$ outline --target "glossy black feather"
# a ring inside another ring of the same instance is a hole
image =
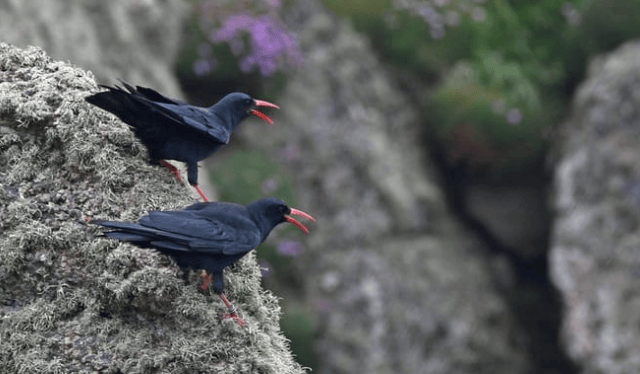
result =
[[[229,142],[231,134],[242,119],[248,116],[248,112],[254,101],[250,96],[243,93],[233,93],[226,96],[214,105],[208,108],[193,106],[180,101],[168,98],[151,89],[139,86],[135,88],[122,81],[125,88],[102,86],[108,90],[86,97],[86,101],[114,114],[124,122],[131,126],[136,136],[148,149],[150,159],[154,162],[161,160],[175,160],[185,162],[188,168],[188,181],[193,185],[197,184],[197,162],[206,158],[213,153],[221,146]]]
[[[223,290],[222,273],[223,269],[233,263],[263,242],[275,226],[285,221],[285,216],[292,211],[284,202],[275,198],[265,198],[245,206],[239,204],[216,202],[194,204],[180,211],[154,211],[141,218],[137,224],[102,220],[94,220],[90,222],[107,228],[103,235],[116,239],[129,242],[142,247],[151,247],[174,257],[180,266],[207,270],[214,278],[214,290],[219,293]]]

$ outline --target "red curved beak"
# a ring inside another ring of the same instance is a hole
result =
[[[309,229],[301,223],[292,217],[287,215],[285,218],[286,221],[293,224],[303,231],[305,234],[309,234]],[[302,217],[308,219],[312,221],[316,221],[310,214],[294,208],[291,208],[291,210],[290,215],[294,215]]]
[[[270,117],[263,113],[253,108],[249,110],[249,112],[265,121],[271,125],[273,125],[273,121]],[[269,102],[261,100],[256,100],[254,99],[253,107],[269,107],[277,109],[280,109],[279,106]]]

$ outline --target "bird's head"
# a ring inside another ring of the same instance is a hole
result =
[[[215,105],[216,107],[220,106],[220,108],[227,108],[233,116],[238,116],[237,121],[238,122],[249,115],[253,115],[263,120],[272,125],[273,121],[270,117],[256,109],[256,107],[269,107],[279,109],[279,106],[276,105],[267,101],[254,99],[250,96],[244,93],[235,92],[227,95]]]
[[[309,229],[293,217],[291,217],[292,215],[302,217],[314,221],[316,220],[309,214],[297,209],[288,207],[284,202],[276,198],[268,197],[257,201],[248,205],[247,207],[251,213],[264,228],[267,234],[277,225],[284,222],[288,222],[293,224],[305,233],[309,233]]]

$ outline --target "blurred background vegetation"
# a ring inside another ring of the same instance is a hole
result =
[[[640,36],[640,0],[351,0],[324,0],[324,4],[339,17],[343,17],[368,38],[382,61],[400,76],[409,76],[429,89],[412,92],[422,108],[425,128],[443,147],[450,167],[463,163],[475,170],[498,175],[506,171],[540,163],[556,126],[565,114],[574,91],[585,75],[588,60],[591,56],[612,50],[624,42]],[[295,34],[286,28],[283,21],[292,0],[251,0],[237,1],[191,0],[193,13],[176,69],[182,85],[192,102],[208,105],[233,89],[245,91],[257,97],[274,98],[286,85],[287,75],[304,64],[304,55]],[[284,318],[281,325],[292,341],[292,347],[302,365],[316,368],[312,348],[316,322],[310,306],[302,304],[299,255],[305,251],[300,241],[276,241],[276,245],[257,251],[265,268],[265,283],[283,297]],[[258,152],[237,147],[213,161],[210,174],[223,199],[245,203],[266,195],[278,196],[295,206],[295,192],[281,166]]]

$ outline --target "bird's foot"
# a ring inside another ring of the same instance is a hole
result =
[[[203,200],[205,202],[209,202],[209,199],[207,197],[197,184],[194,184],[193,186],[196,190]]]
[[[180,183],[182,183],[182,179],[180,171],[174,166],[167,162],[163,160],[159,160],[160,164],[161,164],[169,169],[172,174],[174,174],[174,175],[179,182]]]
[[[239,315],[234,305],[229,302],[229,301],[223,293],[222,292],[219,296],[229,310],[229,313],[223,315],[222,319],[231,318],[235,320],[241,328],[246,326],[246,324],[244,321]]]
[[[231,318],[235,320],[241,328],[246,326],[246,324],[242,318],[235,312],[232,313],[228,313],[223,315],[222,318],[223,319]]]

